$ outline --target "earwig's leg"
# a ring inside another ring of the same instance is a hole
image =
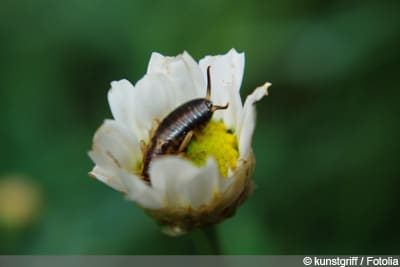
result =
[[[157,119],[154,119],[152,122],[152,127],[150,131],[150,135],[151,137],[155,135],[154,134],[158,127],[160,123],[161,122]]]
[[[184,138],[184,139],[180,145],[178,151],[178,153],[183,152],[183,151],[187,146],[191,140],[192,137],[194,133],[193,131],[189,131]]]
[[[144,154],[146,151],[146,145],[144,141],[145,140],[140,140],[140,146],[142,154]]]
[[[169,142],[164,140],[158,139],[156,141],[156,148],[162,149],[163,146]]]

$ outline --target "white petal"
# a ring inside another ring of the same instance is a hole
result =
[[[263,84],[265,85],[259,87],[255,89],[251,95],[247,96],[243,109],[241,116],[238,123],[237,134],[239,141],[239,151],[241,159],[246,159],[251,149],[251,142],[255,126],[255,112],[254,103],[260,100],[264,96],[268,94],[268,87],[272,84],[268,83]]]
[[[195,86],[194,88],[196,91],[195,93],[197,97],[205,98],[207,91],[205,80],[203,79],[203,75],[201,70],[198,64],[190,55],[190,54],[185,51],[182,55],[182,57],[185,63],[186,67]]]
[[[219,193],[220,189],[219,182],[220,181],[217,164],[213,158],[209,158],[205,166],[201,168],[195,177],[191,181],[187,183],[186,192],[190,203],[192,208],[197,208],[204,204],[207,204],[213,198],[215,193]]]
[[[108,99],[114,118],[134,133],[138,140],[143,140],[147,142],[149,138],[149,133],[155,119],[160,120],[176,107],[176,98],[173,86],[165,74],[158,73],[147,74],[133,87],[128,80],[123,80],[116,82],[112,82],[112,87],[108,94]]]
[[[121,180],[119,174],[119,168],[115,164],[111,158],[104,153],[100,151],[91,151],[88,153],[92,161],[97,164],[89,174],[93,177],[97,179],[111,187],[119,191],[125,192],[126,189]]]
[[[145,182],[135,175],[127,172],[121,169],[120,176],[122,177],[122,181],[127,189],[127,198],[134,201],[144,208],[153,209],[158,209],[162,207],[162,203],[160,195],[152,188],[145,183]]]
[[[162,194],[165,202],[170,207],[188,207],[197,208],[204,204],[209,203],[212,199],[215,192],[219,192],[219,178],[217,166],[214,160],[208,160],[206,165],[200,168],[193,165],[190,161],[174,156],[168,156],[154,160],[150,168],[150,175],[153,187]]]
[[[133,111],[135,118],[135,133],[138,137],[139,140],[148,141],[150,132],[153,126],[153,121],[155,120],[161,121],[170,112],[176,107],[175,100],[175,93],[171,83],[164,74],[158,73],[148,73],[140,80],[139,80],[135,86],[134,102],[130,103],[133,107]]]
[[[205,80],[206,80],[206,70],[208,66],[211,66],[210,72],[211,74],[211,99],[215,105],[225,105],[228,101],[230,106],[227,110],[217,111],[214,115],[213,119],[222,119],[229,129],[235,129],[237,127],[236,123],[242,110],[242,104],[239,92],[243,76],[245,59],[244,53],[237,53],[236,49],[231,49],[226,55],[212,56],[208,56],[200,60],[199,64]]]
[[[206,93],[206,87],[199,68],[197,64],[187,52],[184,53],[175,57],[167,57],[157,53],[153,53],[149,63],[147,73],[163,73],[171,80],[176,94],[176,107],[192,99],[200,97],[205,97]]]
[[[133,171],[135,168],[137,163],[141,161],[142,157],[138,140],[129,130],[116,121],[112,120],[106,120],[100,128],[96,132],[94,136],[93,143],[93,151],[100,151],[113,161],[116,166],[123,168],[129,171]]]
[[[123,80],[111,82],[111,88],[108,93],[108,100],[111,110],[113,117],[119,122],[132,130],[135,124],[134,107],[133,103],[135,103],[134,94],[135,89],[131,83],[128,80],[124,79]]]

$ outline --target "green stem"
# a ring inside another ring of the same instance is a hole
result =
[[[202,255],[217,255],[221,254],[217,231],[215,226],[211,226],[211,227],[204,228],[196,230],[192,233],[193,240],[195,248],[197,252],[197,254]]]

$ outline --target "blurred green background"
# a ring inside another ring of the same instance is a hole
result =
[[[374,253],[392,254],[400,251],[399,204],[399,122],[400,2],[396,1],[154,1],[92,1],[82,0],[60,1],[5,1],[0,4],[0,122],[0,254],[190,254],[210,252],[195,242],[199,232],[178,238],[165,237],[153,221],[120,194],[86,175],[93,165],[87,155],[95,131],[105,118],[112,118],[106,98],[110,81],[126,78],[134,82],[144,75],[151,52],[157,51],[167,55],[175,55],[186,50],[197,60],[206,55],[226,53],[232,47],[246,53],[246,67],[242,90],[243,98],[264,81],[272,81],[271,94],[257,105],[258,121],[254,142],[257,164],[254,179],[258,188],[234,217],[217,226],[216,231],[221,253],[231,254]]]

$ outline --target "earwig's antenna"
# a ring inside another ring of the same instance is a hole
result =
[[[210,70],[211,66],[208,66],[207,69],[207,87],[206,100],[210,101],[211,95],[211,83]],[[227,109],[229,106],[229,102],[224,106],[212,105],[211,110],[211,112],[213,112],[217,110],[223,109]]]
[[[207,91],[205,99],[208,100],[212,99],[211,98],[211,85],[210,70],[211,66],[208,66],[207,69]]]
[[[229,101],[225,106],[221,106],[213,105],[211,108],[211,112],[213,112],[217,110],[223,109],[227,109],[229,106]]]

